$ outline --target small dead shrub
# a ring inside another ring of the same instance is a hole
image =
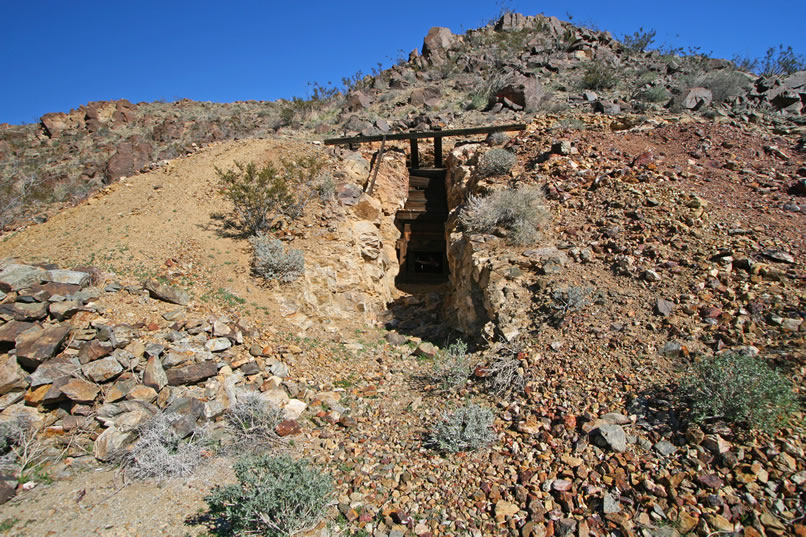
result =
[[[16,418],[0,424],[0,471],[10,472],[18,476],[21,481],[27,480],[28,474],[47,461],[47,445],[38,437],[39,429],[23,416],[19,416]]]
[[[503,231],[512,244],[523,245],[533,243],[539,236],[540,230],[548,220],[548,213],[543,203],[543,195],[537,187],[531,186],[522,186],[515,189],[510,188],[496,191],[484,197],[471,196],[460,213],[459,219],[466,230],[483,233],[493,233]]]
[[[270,405],[256,391],[242,391],[237,394],[236,401],[227,412],[226,416],[228,427],[233,435],[235,446],[241,448],[258,448],[276,444],[281,440],[274,430],[282,420],[282,411]]]
[[[480,177],[498,176],[508,174],[517,162],[516,156],[511,152],[501,148],[495,148],[487,151],[483,154],[479,160],[477,171]]]
[[[128,474],[135,479],[145,479],[149,478],[164,479],[174,477],[189,477],[204,460],[204,451],[210,446],[205,431],[196,429],[188,438],[181,438],[174,429],[173,424],[180,416],[158,413],[138,429],[139,437],[131,451],[125,455],[123,462]]]

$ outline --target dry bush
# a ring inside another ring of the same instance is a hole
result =
[[[431,441],[437,449],[444,452],[451,453],[474,450],[492,443],[496,438],[492,428],[494,420],[493,412],[489,409],[475,404],[470,404],[459,408],[451,413],[444,413],[441,421],[434,426],[431,435]]]
[[[549,215],[543,203],[544,199],[540,190],[533,186],[522,186],[515,189],[510,188],[496,191],[484,197],[471,196],[460,213],[459,220],[467,230],[482,233],[493,233],[503,230],[511,243],[519,245],[529,244],[538,239],[541,229],[548,220]]]
[[[282,410],[273,407],[263,400],[259,393],[254,391],[241,391],[237,395],[236,401],[227,412],[226,416],[228,427],[233,436],[236,447],[249,449],[260,448],[280,442],[280,437],[276,434],[275,429],[282,420]]]
[[[204,451],[208,445],[207,434],[202,430],[197,430],[184,440],[178,436],[171,424],[180,416],[159,412],[138,429],[139,437],[130,452],[124,455],[123,463],[129,476],[135,479],[145,479],[149,478],[164,479],[174,477],[188,477],[204,460]]]

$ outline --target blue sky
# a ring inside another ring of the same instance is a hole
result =
[[[29,123],[48,112],[66,111],[91,101],[127,98],[133,102],[183,98],[208,101],[267,100],[308,95],[308,82],[335,82],[360,70],[368,72],[381,61],[386,68],[398,57],[419,46],[431,26],[446,26],[456,33],[482,25],[497,14],[503,3],[494,1],[452,0],[389,2],[357,0],[342,2],[312,0],[307,2],[222,0],[185,2],[141,0],[135,2],[74,0],[1,0],[0,5],[0,62],[4,76],[0,86],[0,123]],[[656,42],[685,47],[696,46],[719,57],[731,58],[735,54],[758,57],[770,46],[790,45],[800,54],[806,53],[806,2],[799,0],[780,6],[751,0],[683,2],[577,0],[573,1],[512,1],[502,5],[528,15],[541,13],[610,31],[616,38],[641,28],[657,30]]]

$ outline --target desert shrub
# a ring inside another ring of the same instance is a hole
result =
[[[508,237],[512,243],[521,245],[530,243],[537,239],[541,227],[548,218],[548,214],[543,204],[543,196],[538,188],[531,186],[522,186],[516,189],[497,190],[485,197],[471,196],[460,213],[459,220],[467,230],[485,233],[491,233],[501,228],[507,231]]]
[[[592,61],[587,63],[584,68],[582,77],[580,81],[580,85],[581,89],[588,89],[598,91],[614,88],[618,82],[618,73],[614,68],[601,61]]]
[[[48,460],[46,445],[38,437],[39,430],[23,415],[0,424],[0,471],[13,473],[17,475],[20,481],[26,480],[30,471],[34,470]]]
[[[316,157],[305,157],[291,161],[283,161],[278,165],[270,162],[260,167],[253,162],[245,163],[235,162],[235,169],[226,170],[216,169],[223,194],[233,203],[240,227],[249,235],[265,229],[273,217],[281,215],[291,218],[297,218],[303,213],[305,205],[314,192],[310,187],[318,178],[324,167],[324,161]]]
[[[763,58],[758,60],[759,70],[759,74],[764,76],[777,75],[788,75],[798,71],[806,69],[806,58],[802,55],[795,53],[791,46],[784,48],[783,45],[779,45],[777,50],[773,47],[769,48]]]
[[[720,70],[707,73],[696,78],[693,85],[700,86],[707,88],[712,92],[713,101],[718,103],[723,102],[734,96],[741,94],[743,89],[747,86],[749,82],[747,76],[732,70]]]
[[[668,101],[671,96],[669,92],[662,86],[656,86],[638,93],[637,98],[641,101],[651,103],[656,103]]]
[[[570,286],[565,288],[557,289],[551,292],[552,303],[551,305],[553,321],[557,324],[561,323],[569,314],[580,310],[590,303],[590,296],[593,289],[577,286]]]
[[[287,455],[277,456],[262,455],[244,458],[235,463],[234,468],[238,484],[216,487],[205,499],[212,515],[220,517],[222,529],[231,534],[259,534],[273,537],[288,536],[315,525],[323,516],[332,496],[333,486],[330,476],[313,467],[303,460],[296,461]]]
[[[231,432],[237,447],[263,447],[267,444],[273,444],[279,442],[279,436],[275,433],[275,429],[282,420],[282,411],[270,405],[256,391],[242,391],[237,394],[236,401],[227,412],[226,416],[228,428]]]
[[[206,434],[203,430],[194,431],[188,438],[182,439],[176,432],[172,425],[179,416],[159,412],[138,429],[139,437],[131,451],[123,456],[123,463],[128,473],[133,479],[187,477],[204,461],[204,451],[209,445]]]
[[[510,83],[510,76],[495,73],[485,80],[480,79],[475,89],[468,94],[468,102],[466,106],[467,110],[484,110],[494,104],[495,96],[499,91]]]
[[[462,341],[457,341],[449,346],[443,351],[433,363],[432,376],[436,383],[438,383],[442,389],[447,390],[463,386],[467,381],[472,371],[471,360],[467,353],[467,345]]]
[[[741,427],[768,430],[774,430],[785,424],[789,415],[796,409],[797,405],[790,381],[759,358],[743,353],[726,353],[704,358],[690,367],[680,386],[680,393],[689,402],[692,418],[697,421],[721,419]]]
[[[261,233],[249,239],[253,249],[253,259],[252,264],[254,272],[266,279],[274,279],[284,282],[294,281],[304,273],[304,255],[301,249],[286,249],[281,240],[271,238]]]
[[[632,51],[641,52],[645,51],[654,41],[657,32],[654,29],[645,31],[642,27],[640,29],[632,34],[625,34],[622,40],[625,46]]]
[[[441,421],[434,426],[431,435],[431,440],[436,448],[442,451],[451,453],[474,450],[489,444],[496,438],[492,428],[494,416],[490,409],[474,404],[470,404],[459,408],[452,413],[444,413]]]
[[[478,173],[481,177],[487,177],[508,174],[517,162],[516,156],[511,152],[501,148],[495,148],[487,151],[480,157],[477,169]]]
[[[318,197],[323,202],[327,202],[332,201],[335,197],[335,187],[336,185],[332,175],[329,173],[324,173],[319,176],[314,183],[313,186]]]
[[[498,145],[502,145],[508,141],[509,141],[509,137],[506,133],[502,132],[494,132],[487,135],[486,142],[490,145],[494,146]]]

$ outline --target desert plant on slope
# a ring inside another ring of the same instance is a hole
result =
[[[296,461],[287,455],[277,456],[264,455],[244,458],[235,463],[234,468],[238,484],[216,487],[206,498],[211,514],[222,519],[221,529],[231,534],[257,534],[275,537],[288,536],[315,525],[323,516],[332,496],[333,486],[330,476],[313,467],[304,460]]]
[[[654,103],[665,102],[670,99],[671,95],[663,86],[655,86],[638,93],[636,97],[640,100],[644,102]]]
[[[471,360],[467,353],[467,345],[462,341],[457,341],[446,348],[437,358],[433,363],[432,376],[435,381],[443,390],[448,390],[465,385],[472,371]]]
[[[128,454],[124,455],[124,463],[130,476],[135,479],[182,477],[188,477],[204,460],[204,451],[208,444],[206,434],[201,430],[195,431],[187,439],[180,438],[172,424],[181,416],[162,413],[158,413],[138,429],[139,437]]]
[[[625,46],[632,51],[643,52],[653,43],[657,32],[653,29],[645,31],[642,27],[640,29],[632,34],[625,34],[622,40]]]
[[[278,165],[270,162],[260,167],[253,162],[245,163],[235,162],[235,169],[226,170],[216,169],[223,194],[233,203],[241,229],[248,234],[254,234],[266,228],[273,217],[281,215],[294,219],[301,216],[307,203],[315,194],[311,186],[317,181],[324,166],[324,161],[320,158],[313,156],[282,162]]]
[[[47,461],[46,446],[38,437],[39,429],[21,415],[16,418],[0,424],[0,471],[16,473],[21,481],[26,480],[29,472]]]
[[[251,391],[242,391],[237,394],[236,401],[226,413],[228,427],[232,434],[236,445],[241,448],[258,448],[277,443],[280,439],[275,432],[275,428],[282,420],[282,411],[268,404],[261,396],[259,392]]]
[[[487,151],[481,156],[478,163],[477,172],[481,177],[486,177],[503,175],[508,174],[517,162],[516,156],[511,152],[501,148],[495,148]]]
[[[294,281],[304,273],[304,255],[301,249],[286,249],[281,241],[262,234],[259,234],[249,239],[253,249],[253,259],[252,264],[254,272],[266,279],[274,279],[284,282]]]
[[[614,88],[618,83],[618,73],[614,68],[601,61],[592,61],[587,63],[583,71],[583,75],[579,83],[581,89],[588,89],[598,91]]]
[[[539,189],[533,186],[522,186],[516,189],[510,188],[496,191],[484,197],[471,196],[460,213],[459,219],[465,228],[471,231],[486,233],[492,233],[500,229],[506,230],[508,238],[512,243],[521,245],[530,243],[537,239],[541,228],[548,219],[548,213],[543,203],[543,196]]]
[[[759,74],[763,76],[780,75],[787,75],[802,70],[806,69],[806,58],[800,54],[796,54],[791,46],[786,47],[779,45],[777,49],[774,47],[770,47],[762,58],[734,57],[733,61],[737,68],[742,70]]]
[[[434,426],[431,435],[431,440],[436,448],[442,451],[450,453],[474,450],[492,443],[496,437],[492,429],[494,415],[490,409],[474,404],[468,404],[451,413],[444,413],[441,421]]]
[[[689,403],[692,416],[696,421],[719,419],[747,428],[774,430],[785,424],[789,415],[797,408],[797,403],[789,380],[766,364],[762,359],[743,353],[725,353],[720,355],[705,357],[690,368],[680,387],[681,394]]]
[[[713,101],[718,103],[724,102],[730,98],[741,94],[744,89],[749,86],[750,82],[747,76],[739,72],[731,70],[720,70],[707,73],[696,78],[692,85],[708,88],[712,93]]]

